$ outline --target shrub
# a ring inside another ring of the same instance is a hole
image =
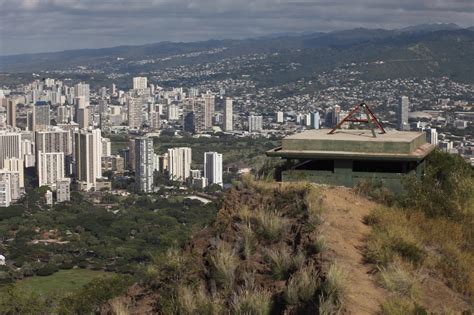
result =
[[[51,275],[57,271],[58,271],[57,265],[49,264],[37,270],[37,275],[42,276],[47,276]]]
[[[394,262],[387,267],[380,270],[379,276],[379,280],[383,287],[392,292],[394,292],[402,296],[413,298],[417,296],[419,292],[419,280],[420,276],[416,273],[408,269],[408,266],[404,266],[399,262]]]
[[[290,305],[299,305],[304,304],[311,300],[314,296],[316,291],[320,284],[319,275],[315,268],[313,264],[303,267],[292,275],[288,282],[285,292],[285,298],[286,302]]]
[[[212,276],[216,281],[219,284],[226,290],[230,289],[233,285],[235,280],[235,272],[237,268],[238,264],[238,260],[233,252],[226,243],[220,242],[217,247],[216,251],[212,254],[210,258],[210,262],[213,268]]]
[[[405,182],[405,193],[400,199],[400,204],[406,208],[419,210],[424,212],[431,217],[442,216],[458,220],[462,220],[465,215],[472,215],[474,207],[474,173],[472,167],[459,156],[436,150],[428,156],[425,174],[422,178],[409,177]]]
[[[306,256],[301,252],[299,252],[294,255],[292,255],[286,246],[282,246],[274,250],[270,249],[266,251],[265,256],[266,260],[270,263],[270,267],[272,274],[275,279],[282,280],[287,279],[292,272],[300,268],[304,262]]]
[[[239,292],[234,294],[232,301],[232,306],[233,314],[250,315],[265,315],[270,314],[272,303],[271,295],[268,291],[260,290],[240,290]]]

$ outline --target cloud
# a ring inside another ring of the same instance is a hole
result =
[[[422,23],[453,22],[465,27],[474,24],[474,1],[470,0],[289,0],[35,0],[0,0],[0,54],[61,50],[76,48],[89,48],[128,44],[136,44],[154,42],[165,40],[180,41],[190,41],[214,38],[240,38],[292,31],[330,31],[358,27],[381,28],[395,28]]]

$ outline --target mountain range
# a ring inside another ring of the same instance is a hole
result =
[[[378,79],[388,77],[431,76],[447,76],[463,82],[474,82],[474,28],[462,28],[454,24],[424,24],[395,30],[359,28],[325,33],[277,34],[270,36],[236,40],[212,40],[197,42],[163,42],[134,46],[120,46],[108,48],[71,50],[58,52],[4,56],[0,56],[0,71],[11,73],[68,69],[80,66],[90,68],[107,70],[113,66],[114,72],[139,73],[184,65],[193,65],[217,62],[224,59],[255,54],[273,54],[267,61],[280,64],[298,63],[304,65],[301,70],[292,74],[296,76],[309,76],[319,71],[325,71],[347,63],[370,63],[376,61],[385,61],[376,69],[362,67],[369,78]],[[155,60],[150,63],[142,60]]]

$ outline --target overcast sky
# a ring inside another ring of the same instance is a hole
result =
[[[359,27],[391,29],[424,23],[455,23],[464,27],[474,25],[474,0],[298,0],[0,0],[0,55],[61,50],[80,48],[94,48],[130,44],[150,43],[167,40],[174,41],[193,41],[211,39],[236,38],[252,37],[282,32],[327,31]]]

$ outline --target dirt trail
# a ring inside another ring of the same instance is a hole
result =
[[[348,277],[348,281],[346,309],[349,314],[375,314],[380,311],[380,304],[387,298],[388,294],[384,289],[377,284],[371,272],[374,266],[364,263],[363,254],[365,239],[370,232],[370,227],[364,224],[363,220],[377,204],[356,195],[350,189],[341,187],[324,189],[325,199],[325,205],[326,209],[323,215],[324,221],[322,233],[327,241],[328,249],[328,258],[337,262],[347,273]]]

